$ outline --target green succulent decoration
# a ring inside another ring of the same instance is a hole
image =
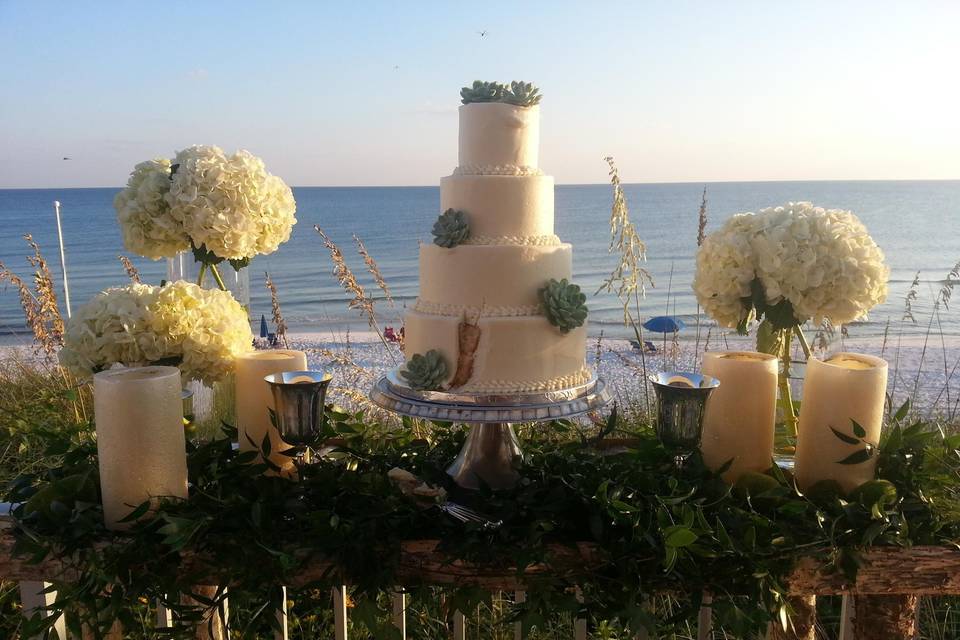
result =
[[[469,224],[465,213],[451,208],[442,213],[434,224],[432,229],[432,233],[434,237],[434,244],[446,248],[452,248],[465,242],[470,234]]]
[[[487,102],[501,102],[507,88],[504,84],[497,82],[487,82],[475,80],[471,87],[463,87],[460,93],[463,104]]]
[[[512,81],[509,88],[504,91],[502,102],[515,105],[527,107],[539,104],[541,100],[540,90],[531,83],[520,81]]]
[[[549,322],[558,328],[564,334],[584,324],[588,313],[586,305],[586,297],[578,285],[570,283],[565,279],[558,281],[552,278],[538,293],[543,310]]]
[[[487,82],[476,80],[471,86],[462,88],[460,93],[463,104],[491,102],[496,102],[526,107],[537,105],[541,100],[540,90],[530,82],[513,81],[508,85],[497,82]]]
[[[448,365],[439,351],[431,349],[425,354],[414,354],[400,372],[400,376],[404,378],[413,389],[422,390],[439,390],[448,373]]]

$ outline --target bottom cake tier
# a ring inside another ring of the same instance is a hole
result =
[[[480,332],[474,350],[470,353],[471,341],[462,339],[461,324],[465,323],[461,316],[435,315],[411,310],[405,317],[405,355],[408,360],[415,354],[438,349],[448,364],[448,375],[443,385],[449,385],[472,356],[472,366],[465,382],[454,386],[456,390],[469,393],[527,393],[563,389],[585,383],[593,375],[585,365],[586,327],[582,326],[564,335],[541,315],[502,317],[481,317],[470,325]]]

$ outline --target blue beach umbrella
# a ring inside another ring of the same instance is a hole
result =
[[[262,315],[260,325],[260,338],[267,338],[269,332],[267,323],[264,315]]]
[[[643,323],[643,327],[649,331],[660,333],[673,333],[677,332],[685,327],[684,323],[681,319],[670,316],[655,316]]]

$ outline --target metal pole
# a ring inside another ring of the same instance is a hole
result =
[[[67,318],[71,318],[71,306],[68,279],[65,258],[65,254],[60,213],[61,204],[58,200],[53,202],[57,226],[60,254],[60,258],[63,280],[63,285],[65,305]]]

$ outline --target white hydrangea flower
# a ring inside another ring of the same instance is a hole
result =
[[[740,299],[750,294],[750,283],[756,278],[762,283],[767,304],[772,306],[785,299],[790,303],[798,320],[820,322],[825,318],[838,325],[864,317],[869,310],[886,299],[889,273],[883,254],[858,218],[849,211],[816,207],[807,201],[762,210],[757,214],[735,215],[719,230],[706,238],[698,254],[694,290],[705,311],[725,327],[735,327],[749,310]]]
[[[262,160],[242,150],[229,157],[216,146],[193,146],[178,153],[174,161],[176,167],[166,199],[174,218],[180,221],[195,247],[203,247],[223,259],[240,259],[271,253],[289,239],[295,220],[296,205],[290,188],[279,178],[268,173]]]
[[[889,273],[883,254],[859,219],[849,211],[816,207],[807,201],[761,210],[758,216],[762,221],[762,231],[754,235],[751,242],[756,258],[757,275],[763,284],[769,305],[785,299],[791,303],[799,319],[812,318],[817,325],[825,318],[838,325],[854,321],[866,315],[868,311],[886,299]]]
[[[742,303],[742,298],[750,296],[750,284],[756,276],[750,240],[757,226],[755,215],[747,213],[735,215],[726,221],[722,228],[706,237],[696,256],[696,270],[693,288],[697,298],[706,313],[724,327],[735,328],[750,310]]]
[[[236,356],[251,349],[253,338],[246,311],[228,292],[204,289],[192,283],[179,281],[161,287],[133,284],[103,291],[77,310],[67,324],[59,362],[80,378],[89,378],[94,373],[118,363],[130,366],[174,361],[186,378],[200,380],[208,384],[221,380],[232,371]]]
[[[180,223],[172,214],[165,198],[170,186],[170,161],[166,159],[154,159],[136,165],[124,189],[115,196],[114,204],[125,247],[131,252],[153,259],[175,256],[179,252],[189,248],[189,240]]]

